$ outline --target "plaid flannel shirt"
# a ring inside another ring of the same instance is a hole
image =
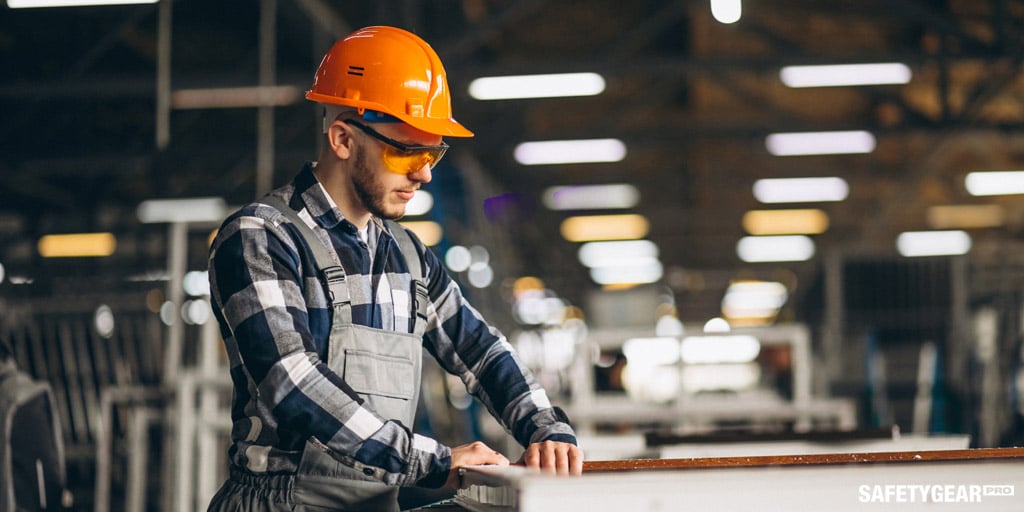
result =
[[[269,206],[253,202],[225,220],[211,248],[209,270],[213,307],[226,347],[233,384],[231,464],[256,473],[294,473],[307,440],[320,444],[336,459],[393,485],[441,486],[450,470],[450,448],[410,430],[410,426],[381,418],[326,364],[330,326],[330,304],[319,282],[314,258],[294,225]],[[548,440],[576,443],[574,433],[504,337],[469,304],[434,253],[425,249],[422,258],[429,300],[424,347],[447,372],[453,372],[522,445]],[[282,196],[310,226],[327,234],[346,272],[351,293],[353,324],[411,333],[416,312],[412,311],[411,276],[396,242],[376,217],[369,225],[368,244],[358,239],[356,227],[344,218],[313,174],[314,164],[307,164],[291,183],[273,193]],[[403,285],[392,290],[386,273]]]

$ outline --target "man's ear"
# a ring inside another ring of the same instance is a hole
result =
[[[351,155],[351,149],[353,142],[351,129],[340,119],[335,119],[329,126],[327,132],[327,142],[329,150],[338,158],[342,160],[348,159]]]

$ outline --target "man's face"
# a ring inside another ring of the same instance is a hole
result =
[[[396,173],[386,168],[382,158],[384,143],[366,135],[358,130],[353,130],[358,142],[354,150],[351,176],[353,187],[364,209],[379,218],[396,220],[404,216],[407,204],[421,185],[430,181],[432,177],[430,167],[425,165],[416,171],[405,174]],[[441,137],[423,132],[403,123],[379,123],[372,127],[386,136],[410,145],[435,145],[440,143]]]

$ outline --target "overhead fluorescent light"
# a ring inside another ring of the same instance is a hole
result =
[[[717,336],[690,336],[684,337],[680,345],[681,358],[684,364],[736,364],[752,362],[756,359],[760,352],[760,342],[754,336],[746,335],[719,335]]]
[[[859,130],[847,131],[776,133],[767,136],[766,141],[767,150],[774,156],[791,156],[870,153],[875,150],[876,142],[875,138],[870,132]]]
[[[302,92],[300,88],[295,86],[279,85],[277,86],[265,86],[189,89],[176,90],[171,93],[171,107],[175,109],[203,109],[226,108],[240,108],[266,106],[287,106],[298,102],[302,97]]]
[[[589,268],[628,265],[632,265],[636,263],[644,263],[652,259],[657,259],[659,254],[657,245],[648,240],[622,240],[618,241],[600,241],[584,243],[579,247],[578,258],[581,263]]]
[[[789,235],[787,236],[752,236],[744,237],[737,243],[737,254],[742,261],[749,262],[805,261],[810,259],[815,254],[815,246],[813,240],[803,235]]]
[[[926,214],[927,223],[931,228],[940,230],[947,229],[985,228],[1003,226],[1006,222],[1006,212],[1002,205],[995,204],[986,204],[982,205],[939,205],[929,207]]]
[[[563,237],[567,240],[573,242],[580,242],[610,240],[628,240],[645,238],[649,230],[649,223],[645,216],[637,214],[625,214],[621,215],[601,215],[569,217],[561,223],[560,230]]]
[[[960,255],[968,253],[972,245],[971,237],[966,232],[959,230],[946,230],[942,231],[929,231],[907,232],[901,233],[897,238],[897,250],[903,257],[919,257],[953,255]]]
[[[523,165],[537,165],[575,163],[617,162],[623,160],[626,154],[626,146],[621,140],[609,139],[562,140],[527,142],[518,144],[514,151],[515,160]]]
[[[780,79],[786,86],[794,88],[848,86],[880,85],[891,84],[906,84],[911,80],[912,74],[909,67],[901,63],[870,63],[868,64],[818,65],[808,66],[787,66],[782,68],[780,72]]]
[[[586,72],[582,73],[570,73],[485,77],[477,78],[471,82],[468,89],[471,97],[480,100],[521,99],[530,98],[589,96],[601,94],[605,89],[605,81],[602,76],[596,73]]]
[[[219,197],[203,197],[199,198],[147,200],[142,202],[137,208],[136,213],[139,220],[144,223],[213,222],[221,221],[227,213],[224,200]]]
[[[153,4],[159,0],[7,0],[7,4],[9,8],[33,8],[56,7],[69,7],[90,6],[113,5],[144,4]]]
[[[730,284],[723,298],[721,307],[723,315],[733,323],[745,323],[742,319],[761,319],[774,318],[788,299],[788,291],[783,283],[768,281],[738,281]]]
[[[656,259],[651,258],[647,262],[629,266],[595,267],[590,269],[590,275],[593,281],[598,284],[605,285],[647,284],[659,281],[663,275],[663,265]]]
[[[752,210],[743,215],[742,224],[745,230],[752,235],[812,234],[819,234],[824,232],[828,229],[829,223],[828,215],[820,209],[785,209],[783,210]]]
[[[742,15],[742,5],[741,0],[710,0],[710,7],[712,15],[716,21],[725,24],[731,24],[740,20]]]
[[[849,190],[848,184],[844,179],[837,177],[758,179],[753,186],[753,193],[756,199],[763,203],[833,202],[842,201],[847,198]]]
[[[603,184],[601,185],[580,185],[551,187],[544,191],[542,200],[545,206],[552,210],[622,209],[634,207],[639,203],[640,193],[634,185],[628,184]]]
[[[54,234],[41,237],[37,244],[38,253],[45,258],[76,257],[104,257],[112,255],[116,248],[116,238],[112,233],[106,232],[95,233]]]
[[[622,351],[628,364],[643,366],[670,365],[676,364],[680,358],[680,341],[674,337],[650,337],[648,338],[631,338],[624,341],[622,345]]]
[[[401,224],[415,233],[426,246],[434,246],[439,244],[443,237],[443,229],[437,222],[429,221],[402,221]]]
[[[731,283],[727,289],[723,299],[723,305],[738,309],[777,309],[783,306],[788,298],[788,290],[784,284],[774,281],[736,281]]]
[[[968,173],[965,179],[965,187],[970,194],[976,196],[1011,195],[1024,194],[1024,171],[1014,170],[1016,171],[981,171]]]

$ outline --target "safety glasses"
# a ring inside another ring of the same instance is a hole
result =
[[[383,155],[383,161],[390,171],[399,174],[407,174],[419,171],[424,165],[428,165],[432,169],[441,159],[450,146],[444,142],[435,146],[415,146],[402,143],[386,136],[360,122],[346,118],[345,123],[356,127],[372,137],[385,143]]]

